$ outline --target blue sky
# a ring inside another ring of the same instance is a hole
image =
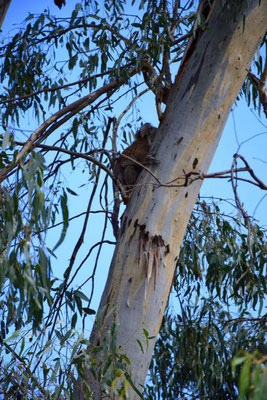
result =
[[[263,116],[260,121],[256,111],[249,109],[245,101],[241,99],[233,108],[226,125],[214,159],[210,168],[210,172],[216,172],[230,169],[234,155],[237,151],[245,157],[258,176],[266,183],[267,179],[267,123]],[[62,17],[69,16],[76,1],[66,0],[68,5],[60,10],[54,5],[53,0],[48,0],[41,2],[30,0],[26,2],[19,0],[12,0],[2,28],[4,36],[8,31],[12,35],[13,27],[25,18],[30,13],[40,13],[47,4],[52,14],[56,13]],[[265,193],[247,183],[239,183],[239,195],[249,215],[254,215],[261,225],[267,225],[267,197],[263,198]],[[72,198],[70,216],[86,210],[90,182],[85,188],[80,188],[80,182],[77,178],[77,174],[66,170],[65,175],[66,179],[71,181],[71,188],[81,195],[77,198]],[[76,220],[70,223],[71,233],[57,252],[57,262],[59,267],[63,272],[67,266],[72,249],[80,231],[81,220]],[[212,196],[222,198],[233,199],[233,194],[231,184],[225,180],[208,179],[204,183],[200,192],[204,196]],[[101,256],[99,264],[99,271],[96,282],[96,295],[92,307],[96,307],[99,300],[98,294],[102,293],[108,268],[113,251],[113,246],[107,246]],[[92,216],[89,222],[89,228],[86,238],[89,248],[97,237],[101,235],[102,223],[96,216]],[[150,122],[157,126],[156,114],[154,108],[154,103],[147,98],[142,101],[142,110],[145,122]],[[52,242],[57,240],[60,233],[60,228],[47,238]],[[30,119],[25,122],[29,129],[37,128],[37,122]],[[88,250],[83,249],[80,258],[81,260]],[[85,277],[92,265],[91,263],[84,272]],[[113,240],[111,230],[108,239]]]
[[[234,106],[224,130],[224,132],[212,164],[210,168],[210,172],[217,171],[222,171],[231,167],[233,154],[238,150],[239,144],[249,139],[252,139],[242,145],[239,151],[249,162],[252,167],[263,181],[267,175],[267,125],[266,120],[263,116],[260,123],[257,111],[248,108],[245,100],[242,100]],[[7,32],[12,34],[14,26],[24,19],[29,13],[41,13],[44,7],[48,6],[51,13],[62,17],[69,16],[74,6],[77,2],[74,0],[67,0],[67,6],[59,10],[55,5],[53,0],[48,0],[41,2],[30,0],[25,3],[19,0],[12,0],[2,27],[4,36]],[[250,185],[239,183],[240,193],[249,214],[251,215],[255,212],[255,217],[263,224],[267,226],[267,212],[265,212],[267,203],[265,198],[254,212],[257,205],[265,193]],[[221,180],[212,179],[205,182],[202,187],[201,193],[208,196],[233,198],[231,185]],[[149,116],[148,120],[157,126],[157,122],[153,100],[150,104],[145,100],[142,104],[143,114]]]

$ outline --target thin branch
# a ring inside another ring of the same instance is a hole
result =
[[[256,323],[264,323],[264,325],[267,321],[267,319],[266,317],[252,318],[246,318],[242,317],[240,318],[235,318],[224,321],[223,322],[224,325],[230,324],[238,322],[243,323],[243,322]]]
[[[111,91],[117,89],[127,81],[127,78],[120,77],[117,81],[113,81],[105,85],[98,89],[94,92],[74,102],[60,110],[54,114],[43,123],[32,135],[28,140],[22,150],[18,154],[16,158],[15,162],[10,163],[7,167],[3,169],[0,175],[0,183],[5,180],[7,175],[16,165],[20,164],[22,160],[31,150],[35,142],[38,140],[38,144],[46,138],[59,127],[74,116],[76,114],[83,109],[94,102],[98,98],[102,95]],[[137,69],[133,69],[133,70],[129,72],[129,77],[137,73]]]
[[[36,231],[31,235],[33,236],[37,235],[43,232],[45,232],[49,230],[64,224],[64,221],[61,221],[46,228],[38,231]],[[72,222],[71,221],[80,217],[88,213],[88,211],[84,211],[84,212],[78,214],[72,217],[68,218],[68,222]],[[102,210],[97,210],[99,211],[89,211],[90,214],[98,214],[106,212]]]
[[[107,229],[108,223],[108,216],[106,212],[105,216],[103,230],[102,228],[102,233],[99,247],[98,248],[97,253],[94,264],[93,270],[91,276],[92,287],[91,288],[91,292],[88,303],[88,307],[90,307],[92,300],[94,292],[95,284],[95,275],[97,268],[99,260],[103,245]],[[86,315],[85,313],[82,322],[82,328],[84,332],[85,323],[85,319]],[[107,205],[107,192],[108,188],[107,184],[105,185],[106,191],[105,195],[106,203]]]
[[[76,85],[83,84],[90,81],[90,80],[102,77],[116,71],[115,69],[112,69],[108,71],[103,73],[96,74],[94,75],[81,80],[76,81],[63,85],[51,88],[48,88],[42,89],[33,93],[28,94],[20,97],[15,97],[10,99],[6,99],[2,101],[0,101],[0,105],[2,104],[6,104],[17,101],[21,101],[35,96],[44,93],[54,92],[54,91],[63,89]]]
[[[131,161],[135,164],[137,165],[148,172],[156,181],[160,186],[164,186],[163,185],[157,177],[151,170],[141,163],[131,157],[126,155],[122,153],[121,152],[120,156],[127,159]]]
[[[49,340],[52,337],[59,314],[61,310],[64,295],[67,289],[70,276],[76,257],[83,242],[87,227],[91,208],[92,204],[98,185],[97,184],[99,179],[100,171],[100,165],[96,174],[96,182],[94,186],[88,202],[87,209],[84,221],[80,235],[73,250],[70,260],[69,264],[64,274],[64,280],[51,308],[51,311],[48,317],[44,327],[41,333],[45,330],[52,324],[52,326],[48,336]],[[104,135],[103,148],[105,147],[111,122],[113,120],[109,119],[106,131]],[[35,372],[39,365],[42,359],[42,354],[35,366],[34,371]],[[100,163],[102,163],[103,154],[101,154],[100,159]]]
[[[122,119],[131,108],[136,101],[142,96],[150,90],[150,89],[147,88],[135,96],[119,116],[118,119],[113,119],[112,141],[112,145],[113,155],[117,154],[117,147],[116,143],[117,139],[117,133],[119,125]],[[117,184],[116,185],[114,180],[113,183],[114,203],[111,221],[113,232],[116,239],[118,237],[119,227],[118,218],[120,206],[121,201],[119,200],[118,189],[122,193],[122,188],[119,188]]]
[[[196,172],[195,171],[191,171],[188,173],[184,171],[184,176],[179,176],[165,184],[160,184],[168,187],[177,187],[188,186],[194,182],[199,179],[203,180],[207,178],[219,178],[224,179],[228,178],[232,179],[234,173],[243,172],[248,172],[254,180],[254,182],[251,180],[245,178],[235,177],[236,180],[244,181],[248,183],[252,184],[258,187],[263,190],[267,190],[267,186],[257,177],[252,169],[246,161],[243,156],[236,154],[234,158],[240,158],[245,163],[245,167],[239,168],[232,168],[228,170],[208,174],[204,174],[200,171]],[[180,180],[183,180],[183,183],[179,184],[174,184],[172,183]]]
[[[89,28],[95,30],[107,30],[109,31],[116,36],[126,44],[131,46],[132,44],[131,40],[126,38],[126,37],[121,34],[119,29],[116,29],[112,27],[107,23],[105,19],[99,18],[95,16],[93,16],[97,19],[101,21],[101,22],[98,26],[94,23],[90,24],[83,24],[79,25],[71,26],[60,31],[45,37],[34,42],[36,43],[33,44],[37,44],[42,42],[45,41],[47,42],[48,40],[58,38],[58,37],[63,35],[74,29],[87,28]]]
[[[1,334],[0,336],[0,340],[1,346],[4,346],[23,366],[25,370],[28,375],[36,385],[40,391],[45,397],[46,393],[44,389],[39,383],[37,379],[36,379],[34,375],[29,368],[24,359],[20,357],[6,341],[2,339]]]
[[[82,158],[88,161],[93,163],[98,166],[102,169],[113,179],[115,179],[114,176],[109,168],[108,168],[98,160],[96,158],[86,154],[72,151],[59,147],[55,146],[51,146],[42,144],[35,144],[34,143],[33,148],[41,148],[50,151],[55,151],[67,154],[72,156],[73,157],[78,158]],[[112,159],[108,151],[107,151],[103,149],[99,150],[95,150],[94,152],[99,152],[106,155],[109,159],[111,163]],[[20,142],[16,142],[16,144],[24,145],[26,143]]]
[[[72,268],[79,250],[83,242],[89,218],[89,214],[92,204],[95,193],[96,193],[97,185],[99,178],[101,167],[99,164],[99,168],[96,174],[96,181],[88,203],[87,210],[81,233],[72,253],[70,260],[69,265],[65,272],[64,277],[64,283],[63,288],[60,295],[58,295],[54,303],[54,308],[59,302],[56,314],[54,318],[54,322],[51,330],[49,336],[50,339],[53,333],[56,323],[57,317],[60,311],[64,293],[65,293]],[[108,135],[112,120],[109,119],[106,131],[104,135],[103,148],[105,147]],[[103,154],[101,154],[100,159],[100,164],[102,164],[102,160]]]
[[[239,154],[235,154],[235,159],[240,158],[244,163],[247,169],[247,170],[254,180],[258,183],[258,187],[264,190],[267,190],[267,185],[266,185],[257,177],[252,169],[249,165],[248,163],[243,156]]]
[[[116,242],[113,242],[109,240],[104,240],[96,243],[91,247],[87,254],[81,262],[72,277],[69,281],[67,286],[67,290],[73,282],[77,275],[80,270],[86,261],[90,256],[93,250],[97,247],[103,244],[107,244],[116,245]],[[79,290],[84,286],[85,282],[86,283],[91,279],[92,275],[90,275],[89,279],[88,279],[76,289]]]
[[[113,144],[114,142],[114,137],[117,137],[117,133],[118,127],[122,119],[131,108],[136,101],[142,96],[146,93],[150,91],[150,89],[148,88],[144,90],[136,95],[126,107],[120,115],[115,121],[114,123],[113,134]],[[114,145],[113,151],[116,152],[116,148]]]
[[[175,45],[191,37],[192,35],[193,37],[193,33],[191,32],[189,32],[179,38],[173,41],[172,44],[173,45]]]

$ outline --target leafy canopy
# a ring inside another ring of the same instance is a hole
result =
[[[71,398],[74,379],[88,365],[106,393],[114,393],[121,381],[121,398],[127,398],[127,390],[132,384],[128,369],[130,362],[116,347],[117,321],[107,337],[104,346],[105,363],[100,365],[98,358],[99,349],[95,349],[95,357],[90,358],[84,350],[89,343],[81,333],[89,316],[95,313],[92,305],[96,273],[104,247],[115,244],[111,229],[116,237],[119,226],[120,204],[116,187],[111,181],[112,175],[111,164],[118,151],[130,143],[145,114],[141,112],[143,96],[154,106],[158,78],[165,89],[171,86],[183,56],[188,39],[194,35],[199,24],[205,29],[205,22],[192,1],[177,2],[155,1],[105,1],[86,1],[77,3],[70,16],[52,16],[48,9],[39,15],[29,14],[17,32],[3,41],[0,48],[2,90],[0,94],[1,119],[0,192],[0,314],[1,323],[0,392],[6,398]],[[241,219],[223,216],[217,204],[210,204],[200,199],[191,218],[178,262],[172,298],[164,320],[144,394],[147,399],[183,398],[237,399],[238,378],[241,365],[241,393],[247,394],[257,384],[263,394],[264,385],[261,354],[265,354],[263,304],[266,287],[266,232],[253,222],[248,232]],[[85,232],[96,229],[91,221],[96,213],[104,225],[100,238],[84,251]],[[259,95],[251,80],[247,80],[242,91],[256,105]],[[58,252],[67,241],[69,264],[61,266]],[[260,76],[265,68],[261,52],[256,62],[256,73]],[[143,75],[144,58],[153,67],[147,81]],[[73,202],[77,197],[82,205],[76,214],[72,214]],[[89,261],[91,270],[85,276],[80,273]],[[76,233],[70,224],[79,219]],[[231,374],[231,362],[236,354],[233,363],[236,375]],[[144,332],[145,341],[150,339],[148,333]],[[251,385],[245,384],[251,378]]]

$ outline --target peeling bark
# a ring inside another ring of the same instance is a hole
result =
[[[157,282],[157,277],[159,272],[159,268],[165,266],[164,262],[165,256],[169,251],[168,245],[166,246],[161,236],[157,235],[151,236],[149,232],[145,230],[145,225],[139,226],[137,220],[136,222],[137,232],[139,232],[138,266],[139,274],[137,274],[133,270],[133,277],[129,279],[131,284],[127,301],[128,308],[129,306],[130,308],[135,296],[139,291],[145,282],[144,297],[144,301],[145,303],[147,296],[149,290],[150,293],[152,286],[155,291],[156,290]],[[153,281],[153,286],[151,283]]]

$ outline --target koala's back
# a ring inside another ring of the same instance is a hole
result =
[[[114,174],[122,185],[123,185],[125,190],[124,197],[123,195],[125,204],[127,203],[130,197],[132,191],[137,180],[138,176],[142,169],[142,166],[147,164],[148,155],[151,142],[156,132],[156,128],[155,128],[150,124],[144,124],[136,134],[136,138],[132,144],[125,149],[119,157],[115,160],[113,168]],[[142,165],[138,165],[135,161],[136,161]]]

